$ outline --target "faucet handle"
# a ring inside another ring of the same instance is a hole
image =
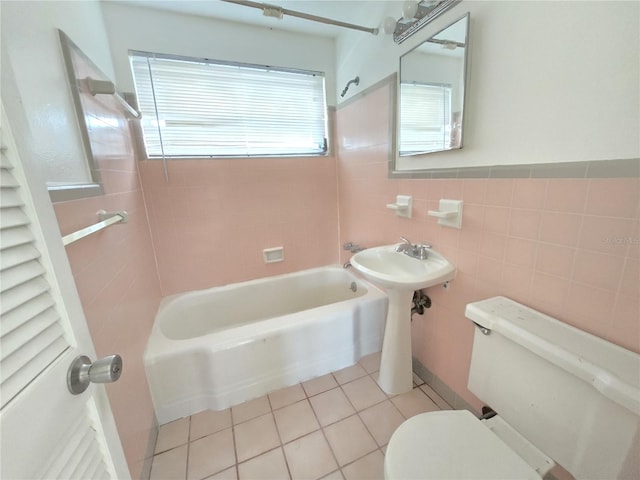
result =
[[[400,239],[402,242],[408,245],[413,246],[412,242],[405,237],[402,237],[401,235]]]
[[[428,250],[432,248],[430,244],[423,244],[421,245],[416,245],[414,248],[414,257],[421,260],[424,260],[428,258]]]

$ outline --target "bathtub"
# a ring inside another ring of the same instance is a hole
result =
[[[268,393],[354,364],[363,356],[381,350],[388,301],[385,292],[341,267],[324,267],[304,271],[180,294],[164,299],[159,308],[144,356],[145,368],[158,421],[162,424],[206,409],[221,410]]]

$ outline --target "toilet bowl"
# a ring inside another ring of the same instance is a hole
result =
[[[499,414],[487,420],[480,420],[467,410],[430,412],[407,419],[392,435],[385,454],[384,471],[386,480],[490,480],[541,479],[557,462],[578,480],[640,479],[640,355],[587,333],[504,297],[495,297],[466,305],[465,316],[476,324],[468,385],[469,390]]]
[[[384,472],[386,479],[416,479],[425,480],[430,479],[445,480],[450,479],[481,480],[540,480],[554,466],[554,462],[523,438],[518,438],[517,432],[512,432],[514,442],[509,442],[493,431],[491,423],[504,424],[502,420],[479,421],[471,412],[465,410],[424,413],[411,418],[403,423],[394,433],[388,445],[385,457]],[[510,429],[507,424],[496,427],[500,430]]]

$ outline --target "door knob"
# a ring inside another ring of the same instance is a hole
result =
[[[82,393],[87,389],[90,383],[111,383],[117,381],[121,376],[123,363],[121,356],[116,354],[103,357],[92,363],[90,359],[86,356],[79,356],[73,361],[68,370],[67,377],[67,385],[70,392],[75,395]]]

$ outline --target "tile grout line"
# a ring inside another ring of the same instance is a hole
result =
[[[278,437],[279,443],[280,443],[278,447],[282,453],[289,478],[293,480],[293,477],[289,463],[286,453],[284,449],[284,441],[283,443],[281,432],[275,417],[273,406],[271,399],[267,393],[267,400],[269,404],[270,408],[271,415],[275,426]],[[261,453],[260,455],[273,451],[274,449]],[[239,477],[239,468],[237,468],[238,472],[238,479]],[[284,406],[280,408],[285,408]],[[298,402],[294,402],[294,404]]]
[[[400,395],[390,396],[384,392],[387,397],[387,399],[367,407],[362,410],[355,409],[357,413],[344,418],[349,418],[355,415],[359,417],[368,433],[370,434],[377,446],[377,448],[364,454],[363,455],[340,467],[340,469],[344,476],[343,469],[359,461],[377,451],[380,451],[384,458],[386,455],[382,448],[388,446],[388,442],[384,445],[380,446],[360,415],[361,412],[368,409],[376,406],[388,400],[392,405],[404,419],[405,421],[412,417],[406,417],[399,409],[391,399]],[[429,397],[429,395],[420,388],[421,385],[412,385],[412,391],[417,389],[438,407],[439,410],[442,410],[436,402]],[[378,372],[373,372],[366,375],[370,376],[375,381],[372,376]],[[423,381],[422,385],[423,385],[427,384]]]
[[[325,477],[338,470],[344,480],[344,475],[341,468],[340,464],[330,443],[326,434],[324,427],[321,423],[315,410],[312,405],[309,397],[307,395],[307,400],[311,406],[312,411],[317,421],[320,426],[320,431],[328,447],[332,457],[334,460],[338,468],[328,473],[321,478]],[[338,384],[337,388],[341,388],[339,383],[333,374],[333,372],[330,373],[335,382]],[[333,389],[323,392],[316,394],[319,395]],[[305,391],[305,396],[307,393],[303,386],[303,390]]]
[[[231,430],[233,446],[235,464],[234,465],[236,476],[239,480],[238,456],[237,450],[236,439],[235,425],[233,419],[233,412],[231,407],[229,407],[229,415],[231,422]]]
[[[281,442],[278,430],[275,424],[275,417],[274,419],[274,424],[276,427],[276,433],[278,433],[278,439],[280,443],[279,445],[268,449],[264,451],[247,458],[240,461],[237,453],[237,449],[235,446],[235,429],[233,430],[234,440],[234,449],[236,461],[235,465],[237,466],[243,464],[256,458],[266,453],[268,453],[279,448],[283,446]],[[273,419],[273,412],[268,412],[251,419],[252,420],[259,419],[257,418],[263,417],[271,413]],[[245,421],[241,423],[246,423]],[[222,470],[221,471],[216,473],[220,473]]]
[[[381,450],[381,447],[378,447],[370,452],[365,453],[363,456],[359,457],[348,463],[342,466],[340,464],[326,435],[325,428],[334,425],[339,422],[345,420],[354,416],[358,416],[359,412],[352,403],[350,399],[342,389],[342,384],[335,377],[334,372],[330,372],[337,385],[327,390],[322,391],[310,396],[308,395],[307,391],[303,388],[307,400],[311,406],[312,411],[317,421],[320,426],[319,429],[308,433],[289,442],[290,443],[304,437],[316,432],[320,430],[322,434],[329,447],[329,450],[336,463],[338,467],[336,470],[333,470],[322,477],[319,478],[321,479],[338,471],[339,471],[344,479],[344,474],[342,470],[344,466],[350,465],[360,460],[366,456],[369,455],[377,450]],[[351,405],[354,411],[354,413],[324,426],[320,422],[320,420],[313,406],[310,401],[311,397],[314,397],[338,388],[342,391],[345,396],[347,400]],[[367,374],[344,383],[345,384],[369,376]],[[375,443],[375,439],[369,430],[363,422],[366,430],[371,435]],[[298,401],[293,404],[298,403],[303,400]]]
[[[189,458],[191,441],[190,436],[191,438],[191,416],[188,417],[187,439],[187,449],[185,465],[185,480],[188,478],[189,464]]]
[[[330,447],[330,450],[335,459],[342,477],[345,478],[343,468],[352,464],[360,460],[366,456],[376,451],[381,449],[365,422],[362,419],[359,414],[363,410],[358,410],[343,388],[343,385],[354,382],[363,378],[369,377],[374,381],[375,385],[379,387],[376,381],[371,376],[371,375],[359,361],[355,364],[358,365],[367,373],[360,377],[352,379],[348,382],[340,383],[334,374],[336,372],[331,372],[332,376],[338,385],[336,388],[339,388],[353,409],[356,412],[332,423],[321,427],[322,433]],[[325,428],[336,424],[354,416],[357,416],[367,432],[370,435],[377,447],[377,448],[363,455],[344,465],[341,466],[329,442],[325,432]],[[370,408],[387,400],[382,401],[365,408]],[[386,396],[385,392],[382,393]],[[382,453],[384,457],[384,452],[382,452]]]
[[[387,399],[383,400],[367,407],[362,410],[357,409],[347,394],[343,389],[343,385],[354,382],[363,378],[368,377],[372,380],[377,387],[380,388],[377,382],[373,377],[372,374],[367,371],[365,367],[358,362],[358,366],[359,364],[367,374],[357,378],[343,384],[338,383],[340,388],[350,404],[351,404],[356,413],[338,421],[344,420],[353,416],[357,416],[367,432],[373,440],[377,448],[369,452],[368,452],[348,463],[339,467],[343,478],[345,477],[343,469],[351,465],[378,450],[381,451],[384,458],[384,453],[369,428],[360,415],[362,411],[380,404],[390,399],[385,392],[380,389]],[[376,374],[379,370],[372,372]],[[404,417],[401,413],[400,411],[401,416]]]
[[[289,476],[293,478],[287,457],[284,451],[284,446],[289,444],[314,433],[320,430],[328,446],[332,456],[338,468],[329,472],[320,478],[323,478],[338,471],[344,476],[342,469],[329,442],[324,429],[350,417],[357,416],[363,424],[367,432],[373,439],[377,446],[377,448],[363,455],[344,465],[348,466],[356,462],[378,450],[384,455],[381,446],[378,446],[377,442],[362,419],[359,414],[362,411],[380,404],[392,398],[384,392],[386,399],[360,410],[356,408],[342,387],[345,385],[367,377],[370,377],[377,387],[380,388],[376,381],[373,377],[378,371],[370,373],[359,362],[353,365],[359,365],[367,373],[360,377],[355,378],[341,384],[334,375],[335,372],[330,372],[331,378],[335,381],[336,385],[326,390],[310,395],[301,383],[294,385],[300,385],[304,394],[304,398],[298,400],[275,409],[280,410],[287,407],[306,400],[312,411],[315,419],[318,425],[318,429],[295,438],[289,441],[285,444],[282,439],[281,433],[275,418],[273,406],[270,396],[266,395],[269,407],[269,411],[238,423],[234,423],[234,415],[232,407],[229,407],[229,416],[231,423],[230,429],[232,436],[235,462],[233,468],[235,469],[237,478],[239,478],[239,465],[249,461],[267,453],[280,449],[283,455]],[[269,412],[275,425],[280,445],[239,462],[236,438],[236,426],[266,415]],[[310,400],[311,398],[322,394],[338,388],[339,388],[353,409],[354,413],[325,426],[321,425],[317,414]],[[212,432],[197,439],[191,439],[193,415],[184,418],[188,421],[186,442],[175,446],[161,452],[154,453],[154,457],[186,445],[187,449],[185,467],[185,479],[188,478],[190,448],[192,441],[196,441],[226,430],[225,428]],[[231,465],[213,473],[203,478],[209,478],[231,468]],[[412,388],[419,388],[415,386]]]

